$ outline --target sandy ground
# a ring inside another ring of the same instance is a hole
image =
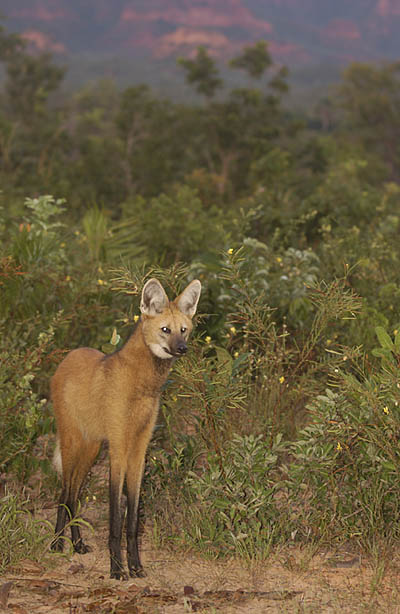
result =
[[[326,614],[341,613],[400,614],[400,549],[390,561],[364,560],[352,553],[344,551],[315,553],[309,548],[288,548],[273,552],[267,561],[249,563],[237,559],[218,561],[204,559],[189,553],[158,550],[152,545],[151,528],[147,519],[141,546],[141,558],[147,574],[145,578],[118,581],[109,579],[107,500],[107,462],[97,464],[95,477],[88,492],[97,492],[97,498],[90,494],[90,500],[83,510],[83,516],[94,529],[83,527],[82,537],[93,550],[87,554],[48,554],[40,564],[27,559],[0,578],[0,612],[19,614],[82,614],[88,612],[96,614],[182,614],[190,612],[213,614],[279,614]],[[54,523],[57,505],[52,501],[38,512],[42,518]]]
[[[89,612],[100,614],[178,614],[191,612],[239,614],[274,613],[351,613],[360,612],[400,614],[400,590],[395,562],[383,575],[381,565],[374,566],[356,556],[343,552],[339,555],[324,553],[312,556],[309,550],[293,549],[274,553],[267,562],[247,564],[237,560],[221,561],[208,561],[195,556],[154,550],[145,534],[142,546],[142,558],[147,574],[146,578],[134,579],[123,582],[110,579],[107,546],[107,523],[102,519],[101,524],[87,540],[93,551],[85,555],[52,555],[50,560],[39,564],[29,560],[22,561],[18,569],[11,570],[1,579],[0,594],[0,610],[20,614],[78,614]]]

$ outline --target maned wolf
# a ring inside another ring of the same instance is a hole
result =
[[[63,534],[67,520],[75,516],[80,489],[84,479],[96,458],[102,441],[108,440],[110,461],[110,490],[109,547],[112,578],[125,579],[121,553],[121,539],[123,518],[121,500],[124,482],[127,494],[127,559],[130,576],[144,576],[138,549],[138,504],[146,450],[156,421],[161,391],[174,360],[186,353],[188,337],[192,329],[192,319],[196,311],[201,289],[201,281],[193,280],[180,295],[170,302],[161,284],[155,279],[150,279],[143,288],[140,307],[141,317],[132,335],[121,349],[108,356],[92,348],[82,348],[71,351],[61,363],[51,381],[51,393],[57,424],[57,441],[54,464],[62,476],[62,488],[55,531],[56,535],[52,544],[53,550],[63,550]],[[73,549],[80,554],[89,551],[81,538],[79,525],[71,524]]]

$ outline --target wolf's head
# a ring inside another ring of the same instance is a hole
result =
[[[169,300],[162,286],[158,280],[151,278],[145,285],[142,292],[140,308],[142,315],[144,340],[154,355],[163,359],[170,359],[184,355],[187,350],[187,340],[193,327],[192,319],[196,311],[201,291],[201,284],[199,280],[193,280],[180,295],[172,301]]]

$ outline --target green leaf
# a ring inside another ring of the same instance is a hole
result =
[[[379,358],[385,358],[389,360],[393,358],[392,352],[389,350],[381,348],[374,348],[372,351],[372,355]]]
[[[101,346],[101,351],[106,354],[109,354],[115,352],[115,346],[114,346],[110,343],[106,343]]]
[[[232,374],[233,360],[229,352],[224,348],[220,347],[216,347],[215,349],[217,357],[218,365],[218,369],[225,373],[230,378]]]
[[[389,461],[383,461],[382,459],[381,463],[382,467],[390,471],[396,471],[397,469],[396,465],[393,462]]]
[[[245,364],[248,359],[250,355],[249,351],[244,353],[239,355],[233,362],[232,369],[233,375],[236,375],[239,371],[241,366]]]
[[[376,334],[380,344],[381,344],[382,348],[392,351],[394,350],[394,346],[393,342],[391,338],[386,331],[382,326],[377,326],[375,329]]]

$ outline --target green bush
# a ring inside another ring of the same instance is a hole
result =
[[[36,330],[37,322],[26,323],[24,328],[20,324],[11,330],[0,321],[0,383],[1,393],[0,418],[2,426],[0,434],[0,471],[14,470],[21,479],[39,467],[47,472],[50,461],[39,461],[32,452],[37,438],[51,431],[52,420],[47,408],[47,386],[43,386],[43,375],[51,364],[51,355],[54,350],[54,329],[60,320],[56,317],[47,330],[40,332],[35,339],[32,329]]]
[[[27,558],[35,560],[41,560],[46,553],[51,539],[52,531],[50,526],[43,522],[35,520],[31,510],[31,502],[26,498],[25,500],[23,493],[18,495],[8,491],[6,491],[3,497],[0,498],[0,571],[3,572],[9,567],[18,566],[18,562],[22,559]]]
[[[207,456],[207,461],[203,469],[189,472],[185,484],[187,491],[187,523],[184,529],[187,541],[201,550],[217,555],[232,554],[253,558],[265,558],[274,542],[283,540],[285,536],[285,521],[276,503],[276,496],[282,486],[277,468],[278,458],[286,448],[279,433],[272,442],[266,441],[262,435],[235,435],[225,442],[221,458],[212,453]]]
[[[287,468],[290,490],[289,499],[296,502],[297,527],[298,537],[310,537],[343,542],[347,540],[355,541],[365,549],[372,551],[381,539],[390,543],[399,538],[400,498],[397,486],[400,475],[400,453],[398,442],[400,431],[400,393],[398,383],[399,340],[394,344],[382,327],[377,329],[381,347],[374,352],[382,358],[382,365],[374,368],[360,352],[342,351],[342,368],[336,367],[332,374],[334,386],[312,400],[308,406],[311,422],[301,430],[291,448],[292,459]]]
[[[226,322],[219,332],[218,339],[208,336],[192,342],[191,353],[176,364],[163,398],[163,421],[157,431],[158,444],[163,442],[167,452],[160,454],[152,448],[146,500],[156,518],[157,533],[215,555],[229,552],[253,557],[266,555],[272,543],[286,540],[299,531],[290,515],[293,501],[288,493],[288,481],[280,467],[285,451],[289,450],[288,435],[297,440],[297,426],[304,423],[307,404],[329,384],[330,373],[341,366],[344,357],[334,343],[328,343],[332,325],[356,314],[361,302],[346,285],[346,280],[337,280],[329,285],[321,283],[308,288],[306,297],[309,304],[311,323],[306,335],[295,338],[286,325],[279,328],[268,305],[265,287],[249,280],[247,264],[242,252],[230,250],[225,256],[225,267],[222,275],[223,303],[230,306],[225,313]]]
[[[147,257],[150,262],[167,266],[176,261],[186,262],[203,257],[209,252],[223,250],[229,240],[228,222],[225,218],[223,211],[215,206],[210,207],[203,205],[196,190],[186,185],[182,185],[173,190],[171,194],[162,194],[146,202],[141,196],[124,206],[125,215],[136,218],[136,231],[141,243],[147,247]]]

